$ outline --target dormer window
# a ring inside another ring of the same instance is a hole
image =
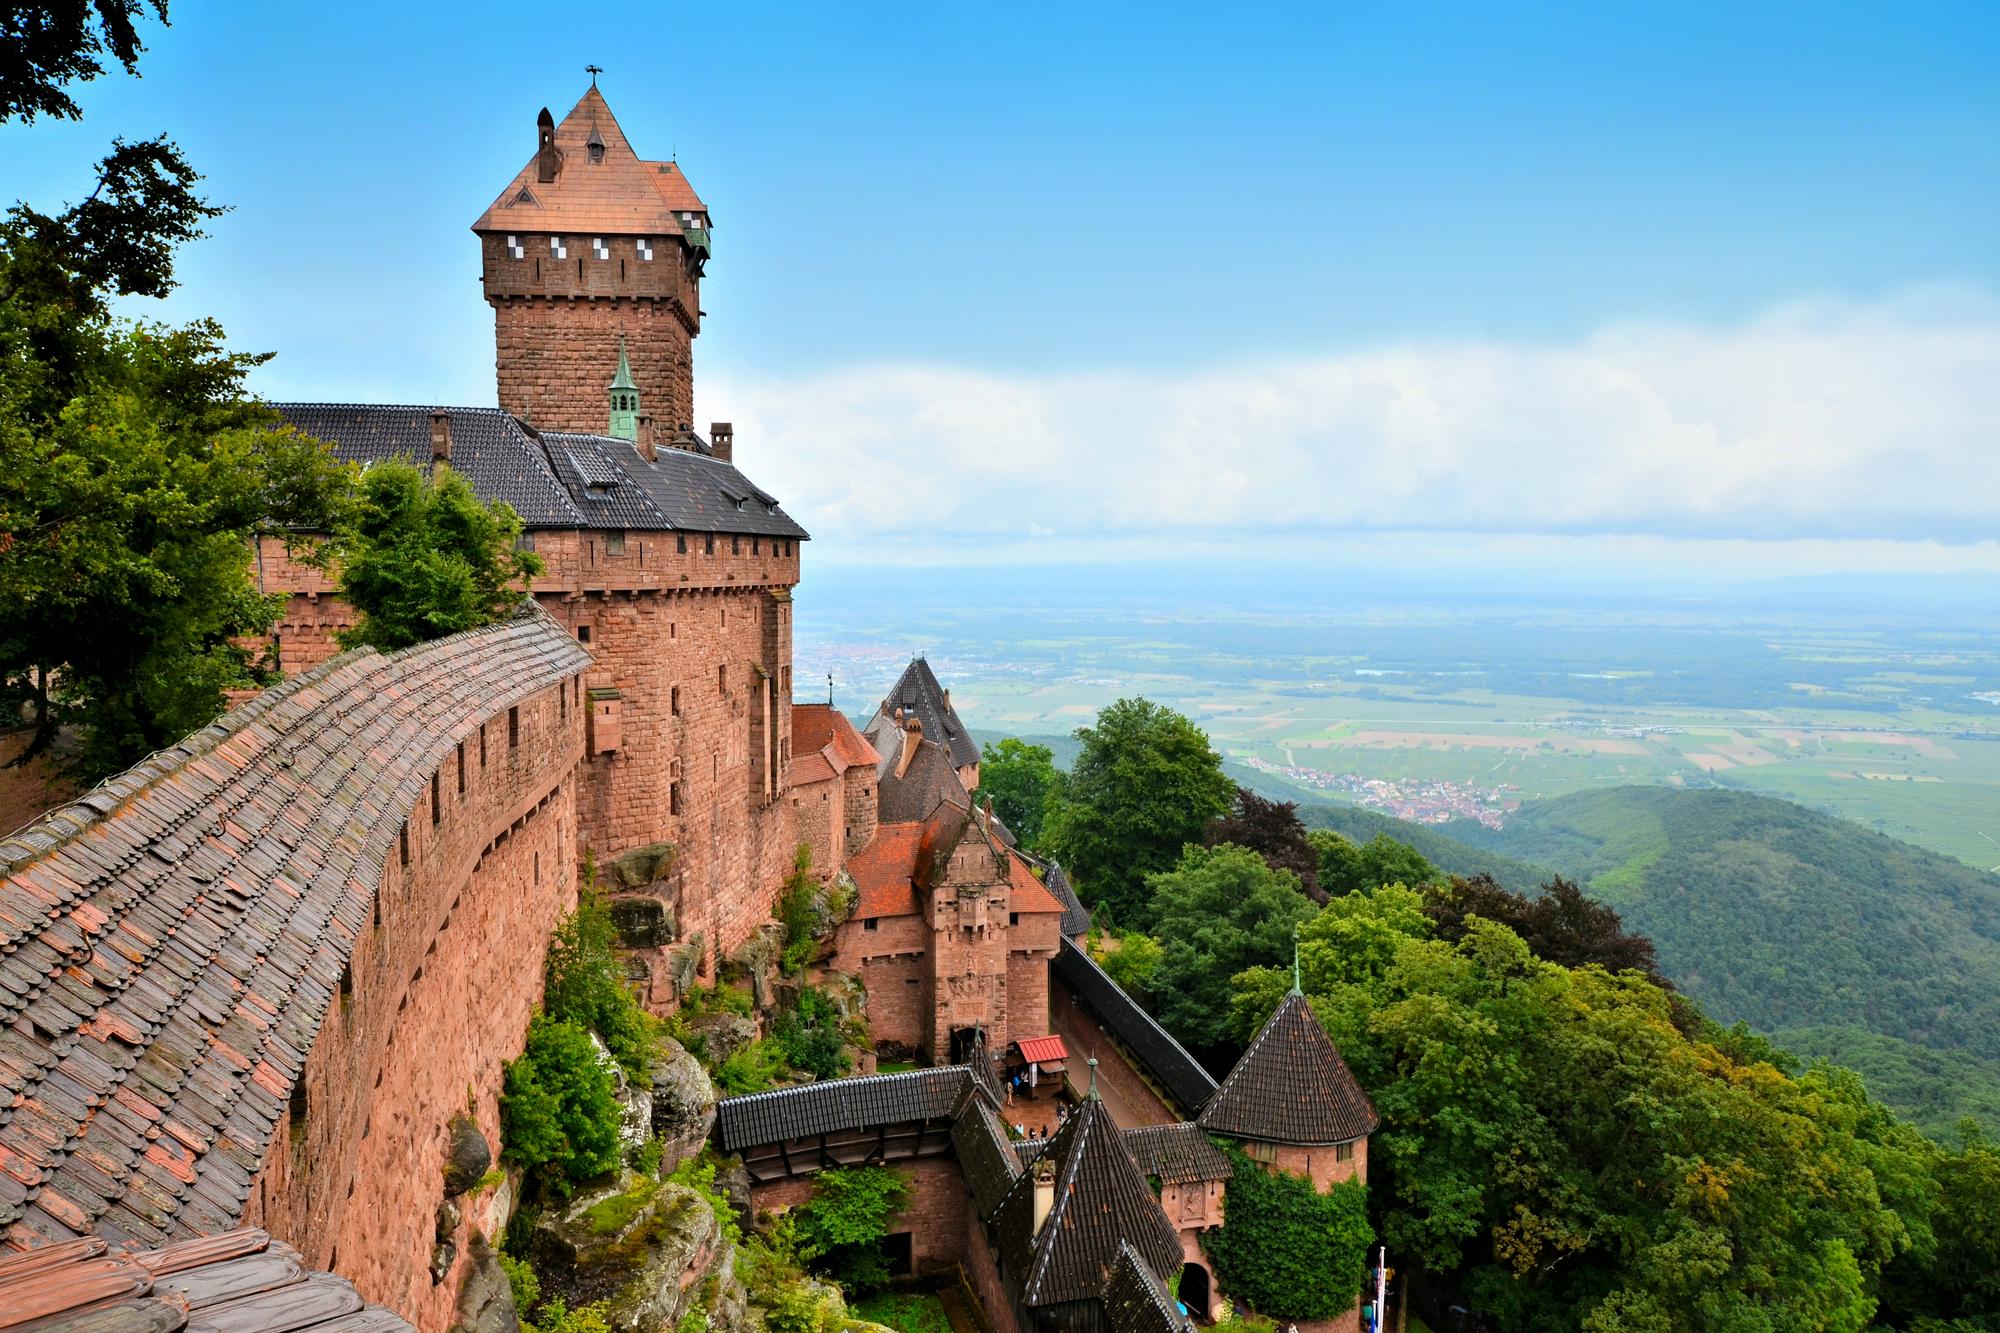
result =
[[[635,242],[636,251],[640,260],[650,263],[654,258],[652,237],[639,237]]]
[[[601,237],[592,239],[591,244],[593,258],[600,260],[609,260],[610,252],[606,241]]]
[[[506,236],[506,245],[508,257],[514,260],[523,260],[525,256],[525,249],[518,235],[510,235]]]
[[[549,239],[551,257],[557,259],[567,259],[567,250],[563,237],[552,235]]]
[[[588,160],[593,165],[602,164],[605,156],[605,144],[595,123],[593,122],[586,144]]]

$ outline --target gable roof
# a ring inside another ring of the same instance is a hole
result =
[[[1008,1273],[1020,1276],[1022,1304],[1034,1307],[1098,1298],[1106,1292],[1120,1245],[1128,1244],[1155,1269],[1179,1266],[1181,1251],[1177,1233],[1123,1142],[1119,1130],[1100,1098],[1088,1097],[1047,1146],[1038,1162],[1019,1174],[993,1215]],[[1055,1201],[1039,1233],[1033,1233],[1034,1175],[1045,1163],[1054,1163]]]
[[[1215,1082],[1205,1069],[1090,958],[1085,950],[1067,936],[1061,941],[1052,965],[1054,977],[1089,1008],[1103,1027],[1140,1060],[1141,1064],[1178,1104],[1182,1114],[1194,1114],[1216,1090]]]
[[[973,1098],[961,1113],[952,1130],[954,1150],[977,1216],[983,1221],[987,1220],[1008,1192],[1020,1170],[1020,1165],[997,1113],[984,1098]]]
[[[1380,1118],[1300,993],[1294,990],[1286,997],[1203,1108],[1197,1123],[1208,1132],[1283,1144],[1313,1146],[1350,1142],[1374,1132]]]
[[[902,776],[897,776],[892,765],[878,775],[878,816],[882,822],[906,822],[928,818],[942,802],[963,810],[970,809],[972,801],[961,780],[947,747],[927,737],[919,741]],[[898,732],[902,744],[909,744],[908,736]]]
[[[32,1325],[37,1333],[162,1333],[183,1328],[241,1333],[304,1333],[317,1328],[343,1333],[414,1333],[410,1324],[386,1308],[367,1304],[344,1277],[306,1269],[298,1252],[260,1230],[244,1229],[149,1250],[113,1246],[94,1236],[0,1256],[0,1330]]]
[[[593,85],[555,127],[554,140],[560,160],[554,181],[539,180],[539,151],[531,153],[525,165],[471,227],[475,232],[516,231],[629,235],[680,235],[683,231],[673,199],[679,195],[678,168],[667,174],[639,159],[599,90]],[[603,144],[602,162],[592,163],[588,151],[593,140]]]
[[[913,659],[882,702],[879,711],[893,719],[899,707],[906,714],[914,712],[921,723],[925,738],[938,741],[948,747],[954,767],[966,767],[980,763],[980,750],[948,701],[947,693],[923,657]]]
[[[500,409],[312,403],[274,403],[281,417],[304,434],[328,443],[340,459],[364,465],[396,459],[427,469],[432,465],[431,420],[435,411],[447,414],[451,436],[450,468],[465,478],[482,500],[508,502],[530,529],[616,529],[730,533],[804,540],[810,535],[730,462],[713,457],[697,436],[695,449],[657,448],[652,463],[642,458],[633,442],[608,436],[535,430]]]
[[[839,776],[851,768],[878,763],[879,757],[871,745],[839,710],[828,704],[793,702],[792,707],[792,739],[794,755],[813,755],[822,759],[829,775]]]
[[[0,842],[0,885],[0,1244],[28,1247],[87,1233],[153,1244],[226,1230],[240,1217],[270,1139],[371,911],[373,892],[410,809],[452,748],[486,718],[581,671],[592,659],[563,628],[529,602],[514,619],[387,655],[364,649],[341,655],[254,698],[220,720]]]

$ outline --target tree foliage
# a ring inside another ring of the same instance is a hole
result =
[[[1308,841],[1307,831],[1299,819],[1297,803],[1271,801],[1244,787],[1238,786],[1231,811],[1211,823],[1203,839],[1210,846],[1228,842],[1258,852],[1274,870],[1290,871],[1308,897],[1323,902],[1327,895],[1319,888],[1320,851]]]
[[[988,741],[982,748],[979,789],[974,793],[975,803],[991,799],[994,811],[1023,847],[1033,849],[1040,845],[1048,807],[1057,796],[1064,776],[1056,769],[1051,748],[1008,736],[997,744]]]
[[[1233,1145],[1218,1140],[1234,1170],[1227,1187],[1225,1225],[1200,1234],[1201,1245],[1212,1261],[1220,1287],[1263,1314],[1289,1320],[1329,1320],[1352,1308],[1367,1274],[1367,1252],[1375,1237],[1367,1218],[1367,1192],[1358,1181],[1345,1181],[1324,1195],[1317,1192],[1308,1178],[1262,1167]]]
[[[1672,989],[1658,973],[1652,942],[1644,936],[1626,931],[1617,910],[1589,899],[1575,883],[1556,875],[1534,899],[1510,892],[1485,875],[1469,878],[1451,877],[1427,896],[1426,908],[1441,939],[1461,939],[1472,916],[1498,922],[1516,932],[1540,959],[1570,968],[1595,963],[1611,971],[1638,970],[1657,985]]]
[[[646,1074],[658,1050],[658,1023],[640,1005],[615,954],[616,929],[606,899],[595,883],[595,859],[588,858],[576,908],[559,922],[551,940],[545,964],[544,1011],[553,1019],[596,1032],[616,1061],[634,1078]]]
[[[909,1185],[899,1173],[888,1167],[831,1168],[815,1176],[811,1198],[787,1215],[790,1238],[798,1258],[814,1271],[833,1278],[848,1294],[860,1294],[881,1287],[888,1279],[887,1258],[881,1247],[890,1226],[909,1199]]]
[[[503,1157],[542,1174],[542,1178],[558,1192],[611,1171],[618,1163],[620,1110],[611,1069],[601,1060],[586,1028],[539,1014],[531,1022],[523,1054],[506,1066],[501,1101]]]
[[[1329,896],[1373,890],[1388,883],[1413,886],[1438,880],[1442,876],[1435,865],[1414,848],[1381,832],[1359,846],[1341,834],[1330,830],[1314,829],[1305,836],[1317,858],[1319,886]]]
[[[1161,1021],[1192,1049],[1211,1053],[1228,1041],[1231,977],[1247,968],[1290,962],[1294,927],[1312,917],[1313,909],[1290,872],[1275,871],[1253,851],[1227,844],[1216,848],[1188,846],[1176,868],[1150,878],[1151,909],[1164,955],[1153,975],[1152,989]]]
[[[1146,876],[1173,868],[1185,844],[1199,842],[1204,828],[1227,810],[1235,791],[1206,735],[1180,714],[1142,698],[1120,700],[1101,710],[1095,724],[1075,732],[1082,749],[1045,826],[1044,844],[1065,865],[1087,904],[1108,903],[1119,921],[1144,926],[1152,924]]]
[[[330,523],[351,482],[322,446],[279,427],[274,414],[244,397],[243,376],[263,358],[228,352],[220,328],[204,320],[178,328],[116,321],[109,310],[115,296],[159,296],[171,289],[175,249],[218,212],[193,192],[198,177],[169,142],[115,145],[89,198],[52,215],[18,202],[0,223],[0,675],[9,698],[25,704],[37,730],[21,761],[45,751],[65,728],[74,728],[80,744],[62,760],[86,782],[122,768],[207,723],[222,710],[225,690],[263,683],[270,673],[245,644],[270,629],[280,601],[262,593],[253,574],[250,541],[258,533]],[[19,61],[48,34],[37,34],[4,58]]]
[[[21,0],[8,6],[0,25],[0,122],[17,118],[30,123],[42,114],[59,119],[81,119],[81,109],[65,89],[69,83],[90,81],[104,73],[107,58],[135,76],[142,46],[136,25],[149,7],[163,25],[167,19],[166,0],[103,0]]]
[[[530,579],[544,568],[538,556],[516,548],[523,525],[505,501],[481,502],[464,479],[444,464],[434,464],[430,477],[411,464],[392,461],[373,465],[363,474],[354,513],[334,542],[342,593],[360,616],[355,626],[341,635],[343,646],[369,645],[388,652],[501,620],[517,606]]]
[[[1127,931],[1117,937],[1116,948],[1093,948],[1092,955],[1111,979],[1136,1000],[1150,1007],[1153,1000],[1155,977],[1166,955],[1159,941],[1138,931]]]
[[[772,1036],[790,1066],[822,1080],[848,1073],[851,1063],[841,1017],[837,1008],[820,988],[808,985],[802,987],[794,1005],[779,1015],[772,1026]]]

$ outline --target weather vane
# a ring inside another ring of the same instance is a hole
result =
[[[597,76],[603,72],[602,68],[593,64],[586,65],[586,72],[591,76],[593,89],[597,86]]]

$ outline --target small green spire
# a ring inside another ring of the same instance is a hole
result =
[[[1087,1100],[1099,1100],[1099,1095],[1097,1089],[1097,1070],[1099,1062],[1095,1057],[1090,1057],[1086,1060],[1090,1071],[1090,1080],[1087,1095]]]
[[[632,378],[624,339],[621,333],[616,374],[608,387],[609,403],[609,416],[607,434],[613,437],[633,441],[637,440],[640,397],[638,389]]]
[[[1294,995],[1302,995],[1300,960],[1300,937],[1299,926],[1295,923],[1293,931],[1294,954],[1293,965],[1293,976],[1291,992]]]

